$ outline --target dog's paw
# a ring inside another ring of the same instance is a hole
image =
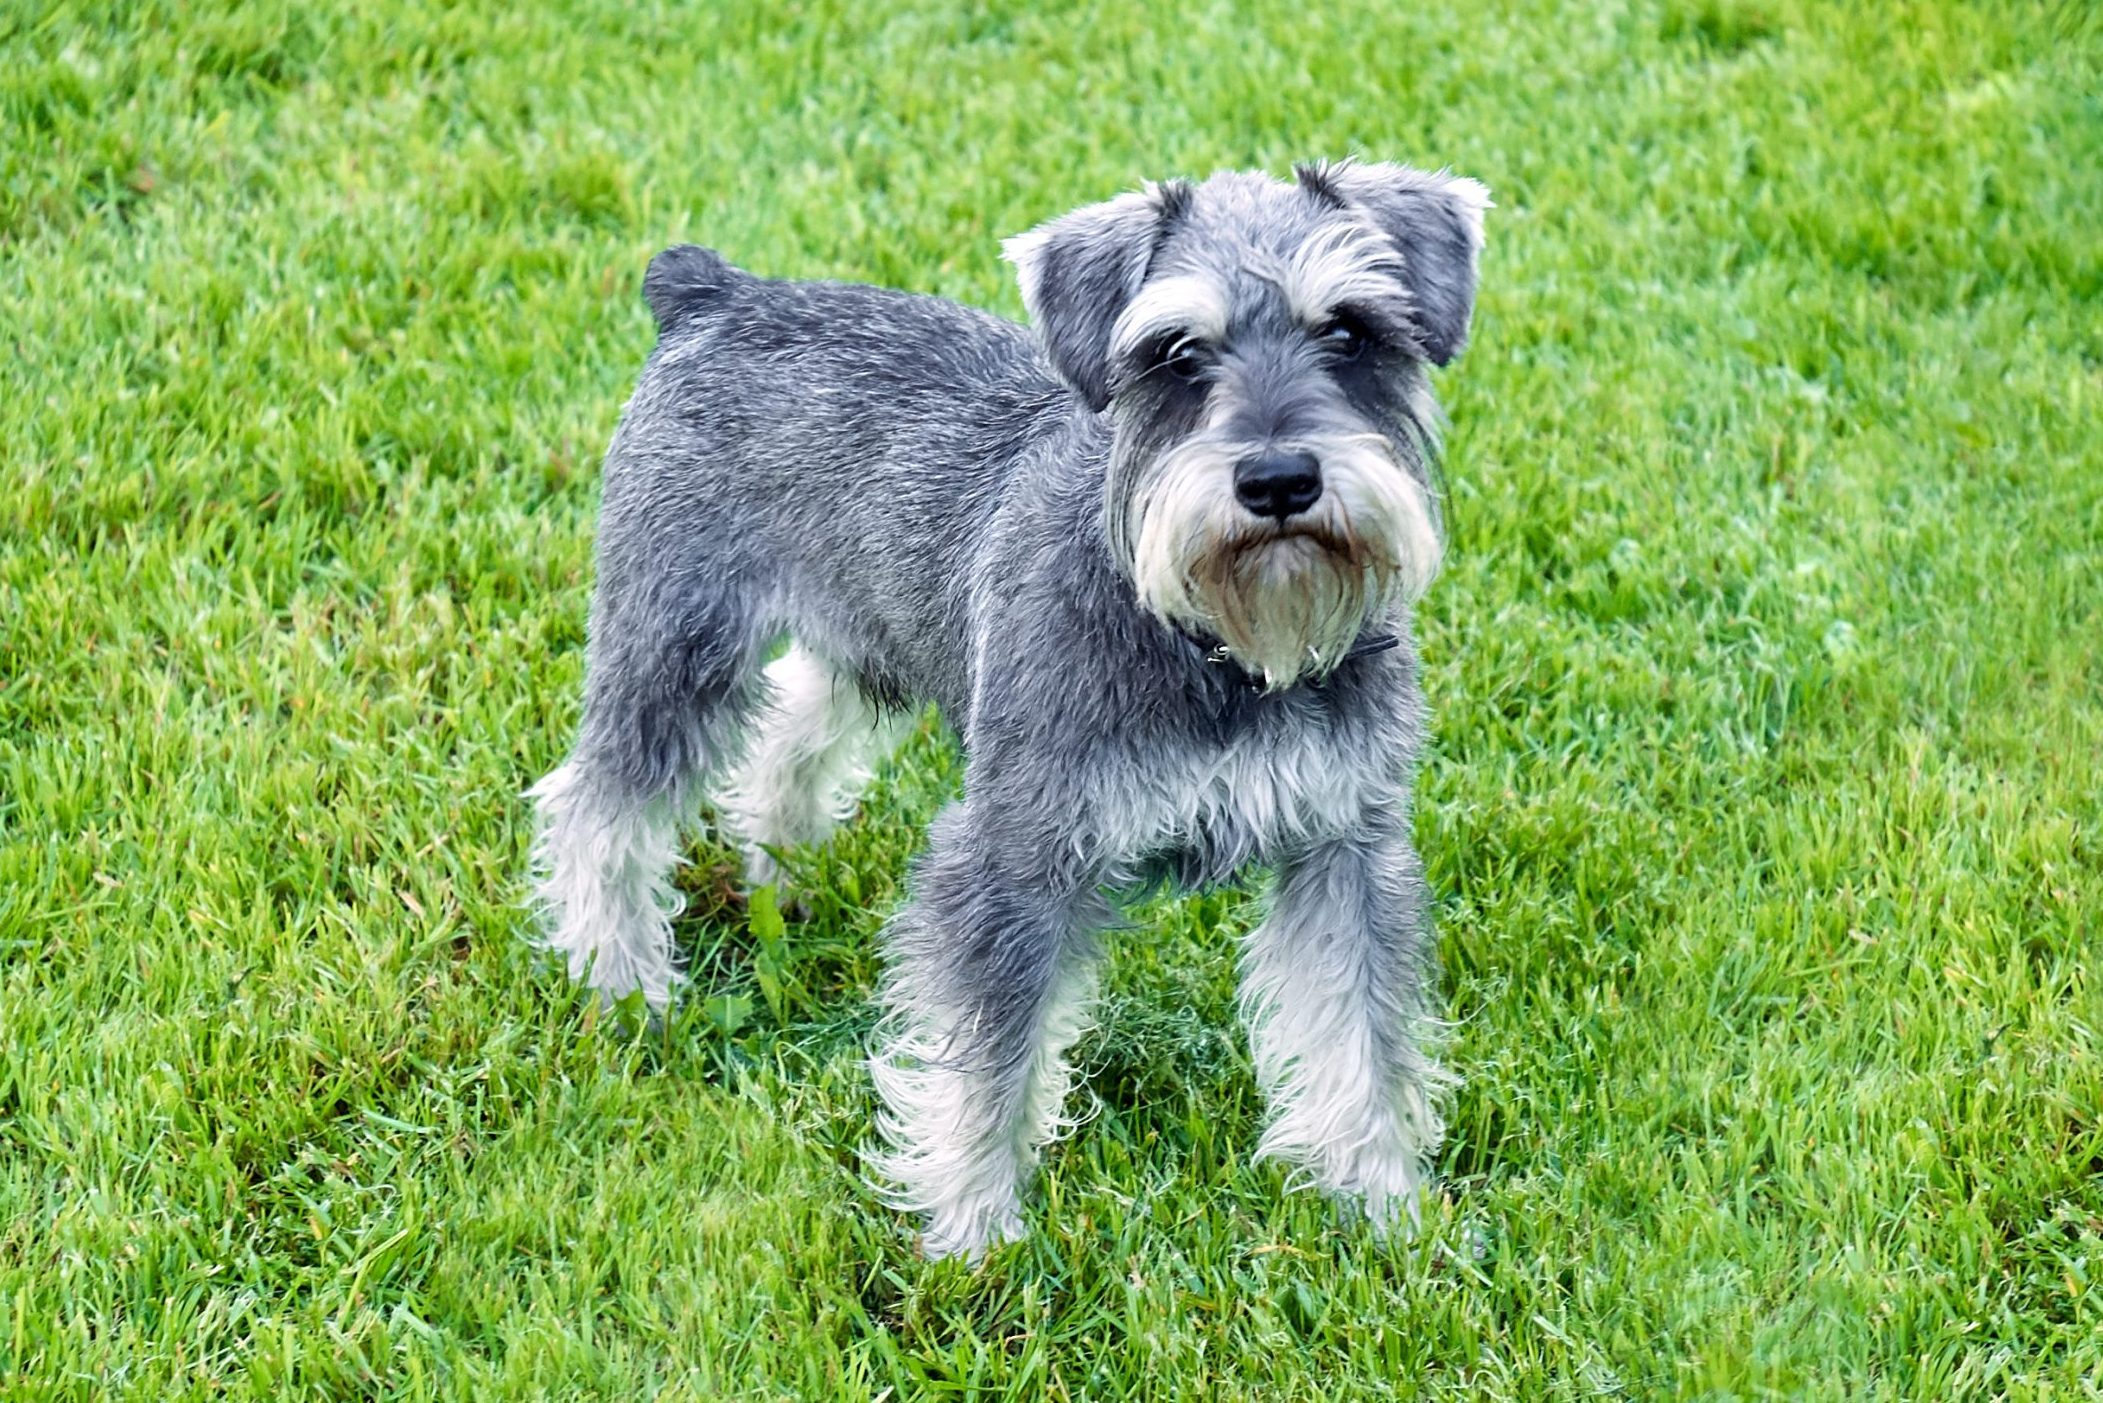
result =
[[[1376,1199],[1369,1197],[1357,1201],[1356,1205],[1375,1237],[1387,1241],[1406,1242],[1415,1238],[1422,1225],[1422,1204],[1429,1184],[1421,1183],[1405,1191]]]
[[[1346,1218],[1363,1221],[1377,1239],[1403,1242],[1413,1239],[1422,1225],[1423,1202],[1434,1183],[1425,1166],[1413,1157],[1386,1157],[1346,1188],[1331,1191],[1331,1197]]]
[[[959,1259],[968,1265],[976,1266],[990,1250],[1005,1244],[1020,1241],[1027,1232],[1019,1208],[1012,1208],[994,1217],[937,1218],[929,1220],[920,1237],[920,1254],[929,1261]]]

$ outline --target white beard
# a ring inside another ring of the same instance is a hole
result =
[[[1156,464],[1153,478],[1132,499],[1124,538],[1130,542],[1132,574],[1143,606],[1168,623],[1216,636],[1236,662],[1276,691],[1332,671],[1364,631],[1422,595],[1438,571],[1443,551],[1424,488],[1393,458],[1380,436],[1371,433],[1304,440],[1276,447],[1312,453],[1322,465],[1323,495],[1311,510],[1281,523],[1252,517],[1234,498],[1234,465],[1247,446],[1195,439],[1171,451]]]

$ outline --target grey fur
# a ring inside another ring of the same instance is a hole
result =
[[[900,1203],[927,1215],[927,1251],[971,1255],[1019,1229],[1019,1189],[1036,1145],[1054,1131],[1109,896],[1160,881],[1222,882],[1259,863],[1282,872],[1272,911],[1247,948],[1244,994],[1262,1079],[1280,1100],[1267,1146],[1384,1222],[1413,1213],[1420,1161],[1436,1144],[1438,1071],[1420,1043],[1431,1022],[1434,964],[1422,875],[1407,838],[1410,778],[1423,724],[1406,608],[1438,563],[1430,458],[1435,420],[1422,365],[1447,361],[1465,341],[1484,193],[1474,183],[1386,165],[1303,167],[1294,183],[1241,172],[1155,187],[1065,216],[1009,244],[1041,344],[1019,326],[946,301],[859,286],[761,280],[694,246],[660,254],[644,283],[661,335],[607,456],[583,718],[572,757],[540,787],[540,894],[551,944],[610,998],[641,987],[656,1005],[672,994],[668,834],[732,765],[767,693],[761,664],[784,635],[879,709],[938,705],[966,750],[965,795],[937,819],[908,904],[888,928],[887,1045],[874,1059],[892,1151],[876,1160]],[[1251,454],[1287,447],[1321,460],[1326,497],[1294,526],[1237,508],[1231,480]],[[1161,365],[1185,341],[1200,378],[1189,384]],[[1316,304],[1340,289],[1350,323],[1339,332]],[[1378,653],[1343,646],[1389,630],[1401,645]]]

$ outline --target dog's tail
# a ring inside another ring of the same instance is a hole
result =
[[[713,250],[694,245],[676,245],[656,255],[649,264],[643,283],[644,296],[653,313],[661,335],[667,335],[719,305],[734,288],[750,279],[750,275],[738,269]]]

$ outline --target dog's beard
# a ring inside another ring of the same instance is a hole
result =
[[[1278,445],[1312,453],[1322,463],[1323,495],[1311,510],[1282,522],[1255,518],[1233,498],[1233,464],[1246,447],[1193,439],[1164,455],[1131,500],[1125,526],[1134,580],[1143,605],[1170,624],[1210,634],[1224,644],[1230,657],[1273,691],[1325,675],[1341,662],[1361,634],[1427,589],[1440,564],[1441,546],[1424,488],[1396,461],[1379,435],[1363,434]]]

